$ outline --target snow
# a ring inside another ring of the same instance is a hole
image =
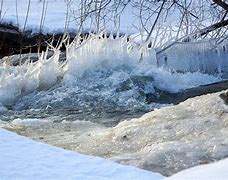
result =
[[[49,0],[48,5],[47,11],[47,15],[45,19],[44,30],[46,32],[63,30],[65,24],[66,14],[65,16],[66,8],[66,3],[62,0]],[[33,29],[34,32],[39,31],[40,24],[42,12],[42,6],[44,5],[37,0],[32,0],[31,3],[27,25],[26,29]],[[8,22],[12,22],[13,24],[17,25],[16,6],[16,0],[5,0],[3,3],[3,13],[2,21]],[[17,0],[18,2],[18,22],[21,29],[23,28],[25,21],[28,3],[28,1],[26,0]]]
[[[121,180],[119,179],[127,180],[138,179],[159,180],[163,178],[161,175],[155,173],[149,172],[132,167],[120,165],[110,161],[95,157],[83,155],[58,148],[54,147],[34,141],[3,129],[0,129],[0,152],[1,156],[0,161],[0,173],[1,179],[39,179],[81,179],[85,180],[94,179],[104,180],[112,179]]]
[[[171,180],[178,180],[182,179],[189,180],[206,180],[213,179],[220,180],[224,180],[228,178],[228,173],[227,169],[228,165],[228,158],[225,159],[217,162],[205,165],[197,166],[180,172],[168,178],[166,178],[164,179]]]
[[[136,37],[134,39],[143,39],[145,35],[145,29],[141,26],[141,21],[145,21],[145,19],[141,19],[137,16],[140,12],[145,15],[147,10],[140,10],[135,7],[134,4],[129,3],[121,14],[121,16],[117,15],[119,12],[114,13],[109,11],[103,12],[105,15],[109,17],[105,25],[101,23],[100,26],[104,26],[108,30],[112,32],[116,32],[118,28],[122,32],[126,33],[135,34],[134,36],[140,36],[140,38]],[[182,14],[173,7],[168,14],[161,16],[153,33],[151,37],[152,47],[159,47],[166,44],[168,42],[174,41],[178,38],[186,35],[186,28],[184,25],[177,36],[179,21]],[[42,29],[43,32],[64,32],[67,10],[67,2],[63,0],[48,0],[45,6],[47,8],[43,26]],[[18,25],[22,30],[25,23],[26,16],[28,4],[28,0],[5,0],[3,2],[2,16],[0,20],[2,22],[10,22],[16,25]],[[30,10],[28,14],[27,24],[26,29],[31,29],[35,32],[39,32],[43,6],[42,2],[39,0],[32,0],[30,6]],[[69,30],[74,32],[76,28],[77,30],[78,25],[75,19],[80,16],[78,11],[79,7],[79,1],[75,0],[71,0],[69,4],[71,5],[68,20],[69,18]],[[189,26],[189,35],[197,30],[195,29],[201,29],[209,25],[210,21],[214,22],[213,15],[214,7],[211,12],[207,13],[207,20],[202,15],[198,20],[194,19],[194,23]],[[194,9],[199,12],[199,9],[203,5],[198,1],[193,2],[195,3],[190,3],[188,9]],[[91,28],[92,21],[88,19],[85,23],[85,28]],[[150,23],[145,23],[146,29],[149,30],[152,24]],[[151,22],[154,22],[155,15],[147,19]],[[17,6],[18,16],[17,18],[16,11],[16,1],[17,1]],[[156,11],[156,5],[150,9]],[[151,2],[148,4],[146,4],[151,6]],[[119,21],[115,23],[113,21]],[[205,3],[207,8],[207,3]]]
[[[46,13],[46,15],[42,29],[42,31],[46,33],[51,32],[63,32],[64,30],[67,10],[66,3],[64,0],[48,0],[48,3],[46,3],[47,8]],[[24,24],[25,22],[28,4],[28,0],[17,0],[18,2],[18,9],[17,7],[18,13],[18,17],[17,19],[16,12],[16,0],[4,0],[3,5],[3,16],[1,20],[1,21],[6,22],[10,22],[14,24],[15,25],[19,24],[19,26],[22,30],[24,28]],[[30,5],[29,16],[28,16],[26,29],[32,30],[34,33],[40,31],[40,25],[42,13],[43,4],[37,0],[32,0]],[[76,24],[72,22],[70,28]],[[18,23],[17,21],[18,18]]]

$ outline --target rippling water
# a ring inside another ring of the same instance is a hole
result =
[[[62,80],[48,90],[37,90],[27,95],[20,98],[15,105],[10,108],[13,110],[7,111],[0,116],[1,120],[8,120],[18,118],[41,118],[50,119],[54,121],[71,120],[84,120],[102,123],[108,126],[116,125],[120,120],[138,117],[147,112],[165,105],[167,104],[147,103],[146,98],[148,95],[154,98],[159,98],[159,91],[176,92],[182,89],[193,87],[201,84],[205,84],[218,81],[221,78],[199,73],[182,73],[170,72],[152,65],[151,66],[139,64],[135,65],[123,64],[113,67],[108,67],[104,64],[87,70],[80,76],[76,77],[68,75]]]
[[[188,71],[176,72],[174,68],[170,69],[164,66],[158,67],[155,50],[147,49],[143,54],[141,47],[135,47],[127,41],[125,37],[114,39],[102,39],[96,36],[92,37],[79,45],[68,49],[67,62],[65,67],[59,61],[60,52],[56,50],[52,57],[40,59],[37,64],[30,64],[20,67],[2,66],[1,70],[0,97],[0,103],[2,106],[0,118],[4,120],[9,120],[18,117],[26,118],[30,117],[49,118],[55,121],[70,120],[86,120],[99,122],[109,125],[116,124],[121,120],[127,118],[138,117],[144,113],[168,104],[158,104],[156,100],[159,99],[161,92],[175,93],[182,90],[206,84],[217,82],[223,80],[220,76],[204,74],[197,71],[191,72]],[[176,58],[175,66],[180,65],[184,63]],[[4,110],[4,106],[11,110]],[[198,69],[198,65],[192,64]]]

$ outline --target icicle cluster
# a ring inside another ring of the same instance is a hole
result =
[[[26,63],[20,66],[12,66],[4,64],[0,70],[0,101],[2,105],[11,105],[21,96],[31,92],[38,88],[46,89],[50,87],[56,83],[61,70],[59,63],[59,57],[60,51],[55,51],[53,56],[47,59],[48,50],[42,53],[39,57],[39,61],[32,63]]]
[[[59,59],[60,53],[60,47],[65,41],[67,36],[60,42],[58,47],[49,46],[54,53],[49,59],[48,56],[49,49],[41,54],[38,61],[33,63],[25,63],[19,66],[12,66],[5,64],[0,67],[0,103],[4,106],[13,105],[18,98],[31,92],[37,89],[47,89],[55,84],[60,79],[64,79],[64,84],[69,84],[73,82],[84,84],[82,81],[83,75],[87,72],[91,72],[98,76],[103,73],[102,78],[113,85],[113,92],[109,91],[110,85],[104,84],[107,82],[99,83],[95,83],[90,87],[102,86],[108,88],[103,91],[112,96],[116,88],[114,82],[117,81],[116,85],[132,85],[132,81],[141,81],[140,76],[144,81],[146,75],[155,80],[149,84],[150,92],[152,93],[153,86],[159,89],[169,91],[177,91],[181,89],[209,82],[214,82],[220,79],[214,77],[201,75],[200,73],[209,73],[213,74],[226,72],[228,75],[227,50],[227,42],[223,42],[218,45],[214,42],[201,42],[195,43],[191,42],[185,43],[179,43],[166,50],[161,53],[157,54],[155,49],[148,47],[148,44],[138,44],[126,36],[122,37],[118,36],[114,38],[111,34],[107,39],[107,35],[102,34],[100,35],[89,35],[86,39],[81,39],[78,35],[71,44],[66,44],[66,61],[60,63]],[[175,70],[185,72],[200,72],[197,74],[183,74],[173,73]],[[164,67],[168,69],[173,69],[174,71],[164,71],[163,68],[157,69],[158,66]],[[88,82],[94,78],[87,78]],[[91,84],[85,83],[85,87]],[[121,91],[118,95],[124,95]],[[100,81],[99,76],[96,81]],[[80,81],[76,82],[79,77]],[[189,83],[182,84],[187,81]],[[78,85],[79,89],[82,87]]]
[[[196,42],[187,42],[177,43],[172,46],[164,51],[157,54],[158,66],[164,66],[168,68],[176,71],[187,72],[198,72],[210,74],[218,74],[226,76],[228,75],[228,64],[227,60],[228,54],[227,47],[228,41],[219,44],[214,40],[203,40]]]

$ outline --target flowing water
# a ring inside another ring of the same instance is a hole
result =
[[[93,37],[77,47],[73,46],[69,47],[67,56],[68,60],[66,66],[59,65],[59,51],[54,51],[54,55],[48,59],[43,53],[37,63],[25,65],[21,67],[1,66],[0,101],[2,105],[0,109],[0,119],[5,121],[12,120],[16,118],[41,118],[59,122],[65,120],[72,121],[79,120],[83,120],[101,123],[110,126],[116,125],[120,120],[129,119],[140,116],[144,113],[163,106],[167,106],[168,104],[153,103],[152,99],[159,99],[160,93],[165,92],[174,93],[186,89],[223,80],[220,74],[211,75],[197,71],[193,72],[176,72],[175,69],[168,69],[164,66],[158,67],[157,64],[156,54],[154,50],[145,50],[144,47],[140,49],[127,43],[125,38],[113,39],[102,39]],[[150,96],[150,103],[146,100]]]

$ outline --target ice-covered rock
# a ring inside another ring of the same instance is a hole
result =
[[[105,157],[120,163],[132,165],[149,170],[162,173],[166,175],[170,175],[181,170],[197,165],[211,162],[228,157],[228,141],[227,137],[228,133],[228,106],[224,104],[223,100],[219,97],[220,93],[215,93],[193,98],[186,101],[175,106],[165,107],[146,114],[140,118],[129,121],[122,122],[115,127],[97,132],[90,133],[90,136],[82,135],[76,140],[76,144],[81,144],[74,150],[90,154],[94,154]]]

